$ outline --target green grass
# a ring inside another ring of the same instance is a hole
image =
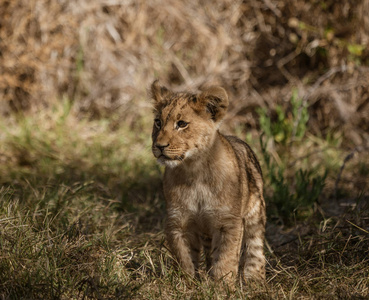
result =
[[[276,219],[270,218],[267,230],[268,239],[267,256],[267,281],[265,285],[256,283],[238,284],[234,290],[211,280],[203,273],[198,279],[189,279],[173,266],[173,261],[165,246],[162,229],[165,217],[165,210],[161,187],[162,170],[151,155],[150,120],[140,119],[132,127],[115,126],[114,115],[111,120],[81,120],[76,117],[72,106],[67,101],[59,107],[30,116],[12,116],[0,121],[0,298],[5,299],[185,299],[234,299],[321,298],[328,299],[369,297],[368,218],[367,190],[360,194],[355,205],[335,215],[325,213],[318,200],[309,201],[309,213],[295,219],[290,213],[283,217],[289,219],[289,226],[282,229]],[[335,177],[331,174],[339,168],[339,163],[322,165],[326,157],[339,157],[341,153],[315,137],[307,137],[305,141],[293,146],[288,160],[277,147],[277,152],[285,167],[282,178],[292,200],[295,190],[302,197],[312,186],[312,180],[328,169],[327,184]],[[301,153],[306,154],[307,145],[320,153],[301,159]],[[266,176],[266,182],[270,183],[265,157],[259,153]],[[288,179],[302,170],[301,181],[295,181]],[[329,197],[329,191],[321,190],[316,198]],[[366,161],[360,161],[361,174],[366,174]],[[315,174],[309,173],[313,165],[320,165]],[[280,165],[273,160],[275,171],[279,172]],[[266,194],[276,191],[266,186]],[[348,166],[346,172],[352,172],[353,166]]]

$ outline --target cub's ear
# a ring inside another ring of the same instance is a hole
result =
[[[229,102],[227,94],[225,90],[221,87],[215,86],[211,86],[199,94],[197,99],[200,105],[205,105],[207,111],[211,114],[211,118],[216,122],[218,122],[222,120],[227,110]]]
[[[165,96],[169,94],[170,92],[166,87],[162,86],[159,85],[159,80],[156,80],[152,83],[151,88],[151,96],[154,101],[154,105],[156,109],[157,109],[163,105]]]

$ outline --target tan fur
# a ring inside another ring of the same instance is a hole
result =
[[[224,89],[219,87],[212,87],[199,94],[183,93],[174,93],[161,86],[155,81],[151,87],[155,116],[152,137],[152,151],[158,162],[166,166],[164,177],[164,192],[166,200],[168,218],[165,230],[167,241],[170,249],[185,272],[194,276],[199,265],[200,253],[204,251],[208,270],[214,278],[232,281],[238,273],[244,278],[265,278],[265,259],[263,249],[265,225],[265,205],[263,197],[263,183],[261,169],[254,153],[248,145],[235,137],[222,135],[218,130],[219,125],[226,112],[228,105],[228,97]]]

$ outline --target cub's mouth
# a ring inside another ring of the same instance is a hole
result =
[[[158,159],[173,161],[177,160],[179,161],[183,161],[183,160],[185,157],[185,155],[175,155],[174,157],[170,157],[164,154],[160,154],[162,155],[159,155]]]
[[[175,155],[177,156],[170,157],[164,154],[160,154],[157,158],[158,163],[169,167],[174,167],[178,165],[184,160],[185,156],[183,155]]]
[[[162,154],[160,155],[159,155],[158,159],[167,160],[173,160],[173,159],[163,154]]]

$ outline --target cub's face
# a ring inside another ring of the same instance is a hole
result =
[[[170,167],[174,167],[190,157],[194,158],[211,143],[213,137],[216,130],[215,124],[208,115],[195,110],[191,102],[195,100],[190,95],[182,94],[178,94],[176,98],[170,99],[167,105],[163,107],[161,111],[156,112],[154,121],[152,137],[153,143],[152,147],[153,153],[160,163]]]
[[[153,143],[152,150],[159,163],[163,164],[169,167],[175,167],[185,161],[195,159],[210,147],[213,141],[216,131],[228,105],[228,99],[224,89],[217,87],[213,87],[197,95],[188,93],[175,93],[171,92],[164,87],[160,87],[157,82],[154,82],[151,88],[154,101],[154,120],[152,136]]]

